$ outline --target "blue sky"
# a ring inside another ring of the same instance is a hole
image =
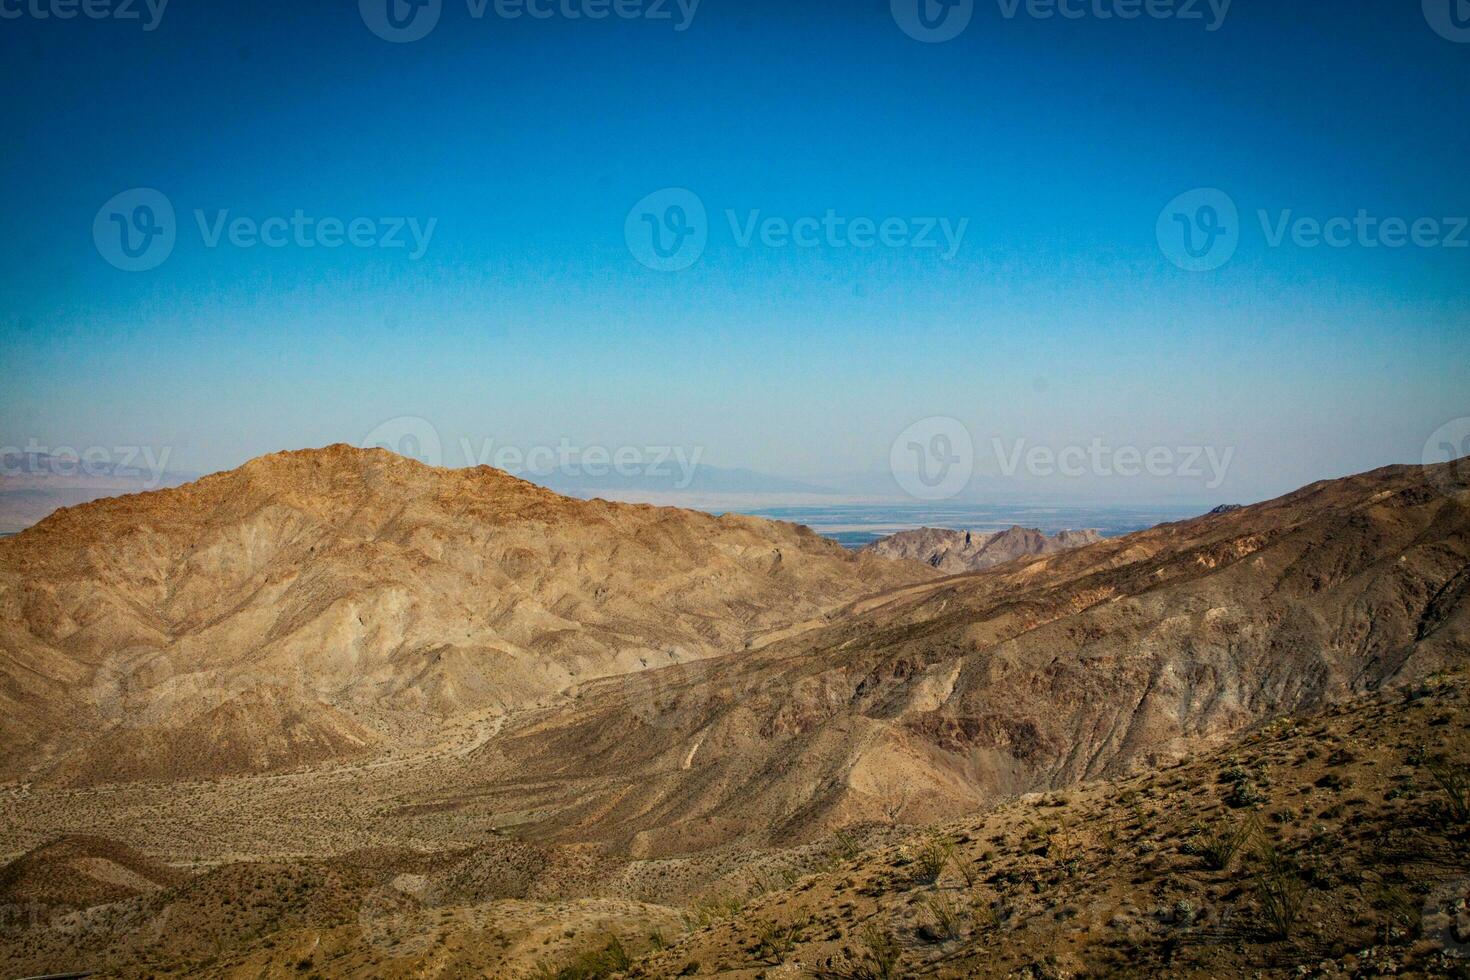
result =
[[[1469,45],[1433,30],[1420,4],[1235,2],[1214,31],[1210,19],[1098,17],[1128,0],[1089,0],[1080,18],[1043,18],[978,1],[963,33],[939,44],[906,35],[887,2],[702,0],[687,23],[671,1],[670,19],[565,17],[590,0],[560,0],[553,17],[507,19],[448,0],[426,38],[393,44],[372,33],[357,3],[223,5],[171,0],[151,31],[135,20],[37,17],[57,0],[1,0],[0,40],[10,91],[0,110],[7,178],[0,188],[0,335],[8,367],[0,398],[0,445],[170,446],[173,467],[203,472],[274,449],[361,440],[383,421],[406,415],[431,421],[453,466],[471,445],[699,446],[704,462],[857,486],[883,477],[899,432],[929,416],[959,420],[987,459],[993,444],[1232,448],[1228,481],[1209,490],[1183,480],[1031,480],[1019,490],[1125,499],[1263,497],[1314,479],[1419,458],[1432,431],[1470,413],[1470,247],[1273,244],[1260,219],[1404,218],[1453,241],[1457,217],[1470,215]],[[400,218],[433,226],[424,248],[208,245],[207,227],[227,219],[368,219],[379,238]],[[965,225],[957,253],[903,246],[740,242],[747,222],[827,215],[901,223],[910,238],[932,218]],[[113,266],[93,239],[99,208],[132,188],[156,188],[175,210],[175,246],[159,266],[134,273]],[[706,210],[704,252],[681,272],[655,271],[638,262],[624,228],[635,203],[664,188],[688,188]],[[1218,188],[1238,210],[1235,253],[1208,272],[1179,268],[1155,228],[1170,199],[1193,188]]]

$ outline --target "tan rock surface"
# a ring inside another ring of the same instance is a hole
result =
[[[414,738],[446,717],[483,710],[505,711],[555,699],[592,679],[741,651],[767,632],[822,615],[874,589],[924,578],[923,568],[858,558],[802,527],[751,518],[565,498],[487,467],[454,471],[427,467],[383,451],[334,448],[276,454],[178,488],[111,499],[63,510],[0,546],[0,775],[88,780],[221,774],[272,769],[358,755],[386,739]]]
[[[0,881],[77,898],[0,935],[0,971],[18,974],[106,968],[122,975],[529,976],[566,967],[594,977],[639,968],[646,974],[859,969],[866,920],[891,932],[911,973],[1115,970],[1134,949],[1157,971],[1176,965],[1175,921],[1146,909],[1155,894],[1210,909],[1180,964],[1208,974],[1349,957],[1391,923],[1405,896],[1374,890],[1398,862],[1439,877],[1463,871],[1463,828],[1441,822],[1417,745],[1464,773],[1464,671],[1470,659],[1470,500],[1461,469],[1392,468],[1310,486],[1278,500],[946,578],[921,563],[857,557],[793,525],[565,499],[490,470],[434,471],[385,453],[338,449],[277,455],[185,487],[66,510],[0,546],[0,704],[9,780],[0,791]],[[1246,880],[1168,884],[1194,872],[1162,848],[1197,838],[1237,802],[1282,825],[1298,872],[1319,887],[1304,945],[1245,946],[1235,923],[1260,920]],[[932,886],[898,888],[889,870],[913,864],[916,845],[885,851],[911,825],[959,820],[970,862],[996,851],[984,915],[947,940],[919,932]],[[1083,900],[1118,903],[1122,930],[1105,942],[1041,927]],[[1120,791],[1156,801],[1144,817],[1109,802]],[[1404,820],[1421,831],[1412,854],[1387,839]],[[1074,810],[1039,795],[1081,785]],[[1037,881],[1060,896],[1055,908],[1036,905]],[[1352,831],[1350,848],[1320,846]]]

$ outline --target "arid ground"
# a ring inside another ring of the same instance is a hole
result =
[[[975,545],[947,543],[944,561],[848,552],[794,524],[562,497],[485,467],[453,471],[344,446],[270,456],[191,484],[66,508],[0,545],[0,974],[79,971],[126,976],[698,976],[1466,975],[1470,730],[1470,501],[1464,465],[1397,467],[1312,485],[1277,500],[1058,550],[1043,542],[954,573]]]

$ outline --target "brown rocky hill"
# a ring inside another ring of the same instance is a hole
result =
[[[980,570],[1020,558],[1053,553],[1086,546],[1101,541],[1103,537],[1095,530],[1064,530],[1051,537],[1037,529],[1013,526],[1006,530],[990,533],[930,528],[926,527],[894,533],[866,546],[861,551],[883,557],[918,560],[942,571],[952,573]]]
[[[953,816],[1017,793],[1054,788],[1163,763],[1266,718],[1315,708],[1464,662],[1470,653],[1470,497],[1415,468],[1393,468],[1308,487],[1273,502],[1169,525],[1077,550],[893,590],[855,605],[846,616],[737,658],[706,661],[589,685],[570,709],[518,720],[479,752],[484,782],[442,794],[439,804],[465,816],[496,814],[533,839],[595,839],[646,857],[681,853],[743,840],[766,844],[800,840],[855,820],[893,816],[912,822]]]
[[[340,451],[275,456],[183,489],[67,510],[0,547],[0,693],[7,758],[44,762],[43,778],[0,785],[0,855],[35,867],[33,848],[78,833],[107,836],[193,877],[130,897],[86,891],[104,863],[49,860],[44,876],[101,905],[50,912],[0,936],[0,974],[109,969],[122,975],[323,976],[605,976],[695,928],[674,950],[639,965],[646,973],[873,976],[880,948],[900,951],[891,975],[1072,974],[1130,970],[1221,975],[1330,962],[1328,974],[1436,968],[1421,943],[1443,916],[1420,911],[1467,872],[1464,829],[1443,817],[1464,794],[1465,667],[1470,655],[1470,498],[1463,471],[1398,467],[1312,485],[1278,500],[948,578],[919,563],[854,558],[792,526],[566,500],[490,471],[435,472],[385,454]],[[585,659],[574,682],[523,701],[479,700],[451,657],[385,684],[424,641],[453,645],[456,629],[478,629],[505,593],[580,624],[569,636],[531,634],[508,664],[557,664],[613,634],[605,609],[631,610],[623,628],[713,637],[685,663],[592,678]],[[919,881],[927,840],[882,851],[906,826],[943,820],[965,863]],[[125,627],[169,637],[128,673],[103,656]],[[1309,888],[1298,933],[1268,935],[1272,888]],[[1206,848],[1249,819],[1253,838],[1224,876],[1196,863]],[[342,644],[322,625],[342,602],[374,626]],[[509,585],[510,551],[550,542],[556,560],[520,565]],[[474,572],[482,591],[434,592]],[[938,920],[951,905],[965,918],[952,932]],[[375,647],[394,628],[405,647]],[[115,719],[89,738],[86,719]],[[458,617],[427,617],[460,602]]]
[[[307,764],[369,752],[385,737],[400,741],[446,717],[473,711],[494,714],[553,699],[591,679],[740,651],[793,624],[820,617],[864,594],[933,574],[923,567],[856,557],[804,528],[752,518],[566,498],[488,468],[437,470],[384,451],[337,447],[275,454],[180,487],[65,508],[0,547],[0,776],[78,780],[189,777]]]

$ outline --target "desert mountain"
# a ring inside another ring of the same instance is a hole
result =
[[[189,873],[164,868],[113,841],[64,839],[0,866],[0,897],[24,911],[0,938],[0,972],[11,975],[87,969],[123,976],[273,977],[282,975],[575,977],[975,977],[1141,975],[1300,977],[1462,976],[1470,929],[1465,783],[1454,766],[1470,757],[1466,675],[1461,672],[1260,727],[1173,767],[1015,799],[948,824],[922,829],[852,825],[803,847],[683,861],[616,861],[582,848],[544,848],[492,836],[479,846],[422,851],[384,847],[327,857],[236,861]],[[129,887],[98,889],[98,877],[128,879]]]
[[[1055,553],[1096,543],[1103,539],[1096,530],[1064,530],[1051,537],[1036,529],[1013,526],[1003,531],[986,533],[925,527],[889,535],[864,547],[862,551],[883,557],[918,560],[942,571],[951,573],[980,570],[1020,558]]]
[[[1464,675],[1470,656],[1470,491],[1463,468],[1396,467],[1312,485],[1280,499],[953,576],[916,562],[853,555],[793,525],[565,499],[492,470],[436,471],[385,453],[336,449],[273,456],[184,487],[66,509],[0,546],[0,717],[13,783],[0,783],[0,859],[15,861],[5,882],[58,882],[34,922],[0,941],[4,972],[37,973],[110,967],[124,973],[516,976],[681,973],[874,975],[873,944],[900,946],[901,975],[1096,972],[1137,957],[1150,971],[1247,972],[1267,963],[1321,963],[1427,936],[1426,890],[1465,875],[1463,818],[1447,823],[1432,794],[1464,800]],[[940,821],[965,862],[932,881],[910,877],[928,843],[898,844],[906,826]],[[1307,939],[1266,936],[1273,874],[1317,890],[1302,907]],[[1237,858],[1237,878],[1200,873],[1199,854],[1249,821],[1255,857]],[[933,918],[944,900],[971,918],[953,932]],[[172,884],[133,854],[191,876]],[[135,892],[96,890],[123,877]]]
[[[434,729],[446,717],[478,713],[487,719],[560,696],[595,678],[743,651],[785,628],[821,617],[865,594],[932,574],[920,566],[856,557],[804,528],[764,520],[566,498],[488,467],[452,471],[428,467],[384,451],[337,447],[275,454],[177,488],[104,500],[61,511],[0,545],[0,774],[78,781],[220,775],[351,758]]]
[[[894,815],[916,823],[966,812],[1014,794],[1054,788],[1159,764],[1268,718],[1313,709],[1464,663],[1470,652],[1470,496],[1417,468],[1399,467],[1314,485],[1275,501],[1169,525],[1080,549],[893,590],[858,603],[844,616],[737,658],[711,660],[589,685],[571,709],[514,723],[482,750],[484,784],[444,793],[438,802],[470,815],[496,813],[536,839],[595,839],[643,856],[681,853],[743,839],[765,844],[794,842],[852,821]]]

